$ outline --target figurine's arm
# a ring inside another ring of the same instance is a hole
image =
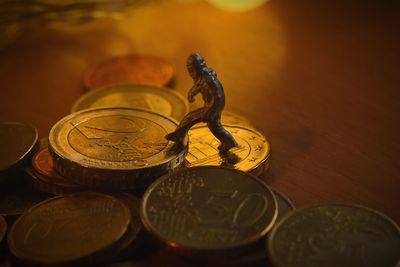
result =
[[[196,84],[194,84],[194,86],[189,90],[188,94],[188,98],[189,102],[193,103],[195,99],[194,98],[201,90],[201,86],[200,86]]]

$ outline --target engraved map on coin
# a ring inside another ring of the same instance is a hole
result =
[[[160,125],[145,119],[131,116],[105,116],[87,120],[78,124],[70,123],[74,126],[68,134],[68,141],[72,148],[79,153],[91,158],[110,161],[131,161],[150,157],[162,151],[167,145],[168,141],[164,139],[166,132]]]
[[[398,226],[387,217],[380,213],[370,209],[350,204],[320,204],[298,210],[282,220],[273,230],[270,234],[268,242],[269,255],[274,266],[281,267],[368,267],[393,267],[400,263],[400,231]]]
[[[220,142],[214,137],[206,126],[196,127],[189,131],[189,150],[186,161],[189,166],[226,166],[235,168],[245,172],[254,170],[263,164],[268,160],[270,150],[270,146],[263,135],[255,130],[248,127],[240,126],[233,126],[223,125],[233,136],[240,146],[231,149],[230,151],[238,157],[235,161],[230,162],[220,156],[218,148]]]
[[[253,242],[263,236],[271,226],[277,215],[276,201],[271,191],[259,180],[245,173],[225,168],[209,166],[203,166],[184,169],[163,177],[151,185],[144,195],[141,210],[144,223],[151,232],[165,242],[173,243],[178,247],[183,247],[195,249],[223,249],[230,248]]]

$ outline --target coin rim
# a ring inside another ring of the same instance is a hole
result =
[[[111,195],[106,194],[98,192],[88,191],[82,191],[63,196],[56,196],[43,201],[38,203],[27,210],[23,214],[17,218],[9,230],[7,237],[7,242],[10,253],[15,257],[22,260],[30,262],[36,262],[42,264],[46,264],[69,263],[77,261],[91,256],[99,252],[104,251],[116,244],[122,238],[127,231],[130,223],[131,217],[129,208],[119,199]],[[24,257],[24,253],[15,248],[11,237],[14,230],[20,222],[24,217],[24,216],[33,211],[33,209],[37,208],[38,206],[45,205],[49,202],[56,200],[60,198],[68,198],[72,197],[77,194],[90,194],[99,195],[103,197],[105,196],[112,199],[117,202],[120,202],[125,210],[129,221],[128,222],[124,229],[122,229],[119,236],[114,236],[114,240],[107,245],[101,248],[86,255],[81,256],[81,258],[74,258],[66,259],[66,261],[54,260],[40,259],[33,257]]]
[[[18,125],[30,128],[30,130],[33,130],[33,136],[34,136],[32,144],[29,147],[23,155],[22,155],[17,159],[3,169],[0,169],[0,173],[6,171],[23,160],[27,155],[33,151],[38,142],[38,132],[36,128],[30,124],[23,123],[19,122],[11,121],[2,121],[4,122],[0,122],[0,126],[1,124],[6,125]]]
[[[275,224],[278,212],[277,201],[275,196],[271,188],[264,183],[264,181],[257,177],[248,173],[238,170],[226,167],[214,166],[196,166],[178,170],[172,173],[164,175],[151,184],[146,190],[141,199],[140,208],[140,217],[143,225],[146,230],[154,236],[160,241],[169,247],[179,250],[190,251],[204,252],[225,251],[234,250],[241,247],[245,246],[250,245],[265,236],[272,228]],[[258,236],[254,235],[240,242],[224,247],[213,249],[209,248],[193,247],[174,241],[168,240],[159,234],[157,232],[151,225],[149,221],[145,207],[149,196],[152,192],[156,186],[157,186],[163,181],[173,175],[193,169],[201,169],[205,168],[222,169],[229,172],[236,172],[246,176],[249,178],[254,180],[263,186],[270,194],[273,200],[274,206],[274,213],[270,222],[263,231],[259,231]]]
[[[100,67],[113,61],[129,58],[134,57],[144,59],[142,58],[148,59],[149,58],[154,59],[165,64],[169,66],[172,71],[172,75],[171,76],[166,82],[161,85],[166,86],[172,82],[175,76],[175,69],[171,63],[165,59],[161,57],[156,55],[136,53],[131,53],[129,54],[112,56],[107,58],[95,65],[91,66],[87,69],[85,71],[82,78],[84,86],[87,90],[98,90],[95,88],[100,88],[104,86],[92,86],[92,79],[93,73],[95,73],[99,68]],[[115,83],[118,84],[120,83]]]
[[[144,84],[130,83],[121,83],[116,85],[100,87],[96,90],[92,90],[80,96],[74,103],[71,109],[71,113],[78,112],[82,110],[90,109],[109,108],[113,107],[81,107],[83,103],[89,99],[94,98],[98,100],[99,98],[96,97],[96,94],[100,94],[105,91],[113,89],[116,90],[121,90],[121,92],[124,90],[138,90],[138,88],[142,88],[147,90],[152,93],[152,92],[157,91],[162,92],[162,94],[171,94],[179,100],[177,101],[182,103],[183,111],[181,116],[176,118],[173,113],[169,116],[177,120],[181,120],[189,111],[189,104],[185,97],[178,92],[166,88],[161,86],[148,85]],[[144,108],[126,107],[127,108],[140,109],[160,114],[153,110]],[[175,109],[173,104],[167,99],[163,97],[167,102],[171,104],[173,112]],[[150,90],[155,90],[151,92]],[[159,114],[165,116],[167,115]]]
[[[322,206],[324,207],[329,206],[342,206],[355,208],[359,209],[363,209],[375,214],[388,221],[397,231],[400,240],[400,228],[393,219],[381,212],[365,206],[357,204],[352,203],[340,202],[325,202],[323,203],[319,203],[304,207],[296,209],[282,217],[274,226],[268,236],[266,242],[266,248],[267,256],[269,260],[274,266],[279,267],[285,267],[279,261],[278,257],[276,255],[273,245],[274,240],[274,236],[281,226],[284,223],[288,220],[293,216],[306,210],[313,209]],[[395,266],[400,263],[400,256],[398,261]]]

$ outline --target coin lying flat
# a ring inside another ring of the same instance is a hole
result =
[[[234,168],[246,172],[250,172],[255,175],[261,174],[268,166],[268,162],[270,154],[270,146],[265,137],[257,131],[247,126],[233,126],[224,124],[225,129],[229,131],[238,143],[240,145],[230,150],[231,156],[225,157],[219,153],[218,147],[220,143],[218,139],[211,133],[207,126],[203,126],[192,128],[189,132],[189,150],[186,159],[187,166],[225,166]]]
[[[129,55],[111,58],[89,70],[85,73],[84,82],[87,89],[95,89],[101,87],[125,83],[133,83],[154,85],[159,86],[163,86],[168,84],[171,82],[174,75],[174,70],[171,64],[159,57],[147,55],[133,54]]]
[[[72,109],[72,112],[90,108],[117,107],[121,107],[136,108],[148,110],[167,116],[172,117],[179,121],[187,113],[189,109],[187,100],[177,92],[154,86],[134,84],[123,84],[104,88],[89,92],[79,98],[75,103]]]
[[[286,214],[296,209],[295,208],[295,207],[290,199],[286,196],[280,192],[275,189],[272,189],[272,190],[275,195],[277,202],[278,211],[277,222],[283,218]]]
[[[1,215],[0,217],[0,244],[1,244],[4,237],[7,231],[7,224],[5,220]]]
[[[391,219],[381,213],[371,209],[351,204],[321,204],[296,210],[281,220],[273,229],[269,236],[267,245],[269,257],[273,265],[279,267],[283,266],[288,267],[294,266],[299,267],[307,266],[332,267],[394,267],[400,265],[400,229]]]
[[[171,119],[148,111],[125,108],[104,108],[98,109],[85,110],[70,115],[57,122],[50,131],[49,140],[49,151],[53,158],[56,171],[65,177],[76,180],[78,184],[93,187],[105,187],[109,189],[130,189],[143,187],[149,184],[155,179],[168,171],[180,165],[183,161],[187,151],[187,139],[184,146],[177,146],[165,139],[166,134],[175,130],[177,123]]]
[[[18,175],[24,169],[24,165],[28,164],[35,151],[38,138],[37,130],[32,126],[16,122],[0,122],[0,185],[0,189],[6,189],[7,185],[6,184],[12,180],[14,175]]]
[[[157,179],[147,190],[142,198],[141,209],[141,217],[145,228],[167,246],[177,251],[185,251],[185,253],[203,253],[208,254],[224,252],[244,247],[253,243],[265,235],[273,224],[277,215],[277,206],[275,198],[271,190],[259,179],[246,173],[227,168],[211,166],[197,167],[182,169]]]
[[[29,184],[38,190],[52,194],[63,195],[83,190],[84,186],[77,184],[74,180],[65,178],[59,174],[55,171],[52,157],[50,155],[48,148],[45,148],[36,153],[32,160],[32,165],[35,170],[27,169],[26,171]]]
[[[56,197],[40,203],[32,208],[21,216],[13,225],[10,230],[8,237],[8,245],[11,252],[17,259],[30,263],[45,264],[60,264],[80,261],[84,261],[90,256],[108,249],[118,242],[120,238],[124,235],[130,222],[130,214],[129,210],[121,201],[114,197],[103,194],[91,192],[82,192],[63,197]]]

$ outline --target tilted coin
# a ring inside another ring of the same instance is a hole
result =
[[[14,257],[21,261],[40,264],[60,264],[76,262],[92,262],[97,260],[91,256],[107,251],[118,242],[125,233],[129,225],[131,216],[128,207],[116,198],[105,194],[90,192],[81,192],[62,197],[56,197],[40,203],[22,215],[12,226],[8,235],[8,246]]]
[[[21,188],[10,191],[0,194],[0,215],[6,217],[6,218],[11,217],[16,217],[22,214],[33,206],[42,201],[48,199],[50,195],[26,188]]]
[[[277,267],[307,267],[311,266],[326,267],[396,267],[400,265],[400,228],[389,218],[378,211],[352,204],[331,203],[327,204],[320,204],[296,210],[281,220],[272,230],[268,239],[268,254],[272,264]]]
[[[32,165],[35,170],[27,169],[26,172],[28,176],[27,178],[30,185],[39,190],[45,192],[52,194],[62,195],[71,193],[79,191],[82,191],[85,187],[75,182],[74,180],[66,178],[62,176],[55,171],[52,157],[50,155],[48,148],[45,148],[36,153],[32,160]]]
[[[84,82],[87,89],[95,89],[101,87],[125,83],[131,83],[146,84],[160,86],[164,86],[170,83],[174,75],[174,70],[171,64],[161,58],[155,56],[135,54],[121,56],[112,58],[90,69],[85,73]]]
[[[57,122],[50,131],[49,140],[49,150],[53,158],[56,171],[66,178],[74,179],[80,184],[92,187],[105,187],[109,189],[133,189],[147,186],[155,179],[168,171],[173,169],[182,163],[187,152],[187,138],[184,146],[177,146],[165,139],[165,135],[175,129],[177,124],[174,120],[148,111],[125,108],[105,108],[99,109],[84,110],[70,115]]]
[[[16,122],[0,122],[0,190],[7,189],[8,183],[12,184],[15,177],[22,173],[24,166],[29,163],[31,158],[37,147],[36,146],[38,138],[37,130],[32,126]]]
[[[162,177],[155,181],[147,190],[142,199],[140,212],[143,223],[146,229],[168,247],[177,251],[187,253],[211,255],[212,254],[229,253],[249,246],[264,236],[272,226],[277,216],[277,206],[275,198],[271,190],[259,179],[249,174],[234,169],[212,166],[202,166],[182,169]]]
[[[1,244],[4,237],[7,231],[7,224],[5,220],[1,215],[0,217],[0,244]]]
[[[295,208],[295,207],[290,199],[286,196],[280,192],[275,189],[272,189],[272,190],[275,195],[277,202],[278,211],[277,222],[281,219],[288,213],[296,209]]]
[[[206,126],[202,126],[193,128],[189,131],[189,150],[186,159],[186,164],[189,166],[225,166],[237,169],[246,172],[250,172],[255,175],[260,175],[269,166],[270,146],[265,137],[260,133],[254,129],[247,126],[242,126],[238,125],[234,126],[228,125],[223,125],[226,130],[230,132],[238,143],[239,146],[231,149],[229,155],[220,154],[218,147],[220,143],[214,136]]]
[[[72,112],[90,108],[119,107],[137,108],[151,111],[180,120],[188,111],[188,103],[186,99],[177,92],[154,86],[133,84],[124,84],[100,89],[87,93],[79,98],[75,103],[72,109]]]

